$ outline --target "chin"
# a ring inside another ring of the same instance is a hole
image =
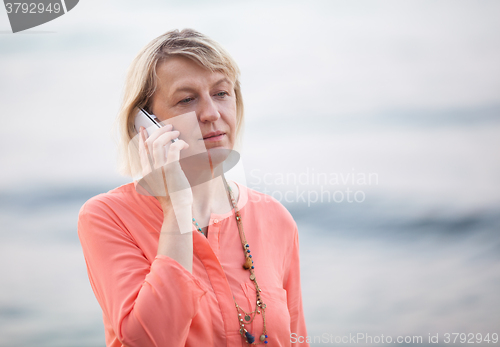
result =
[[[211,160],[214,167],[218,166],[225,161],[228,157],[232,150],[223,146],[219,146],[217,147],[213,147],[207,150],[209,154]]]

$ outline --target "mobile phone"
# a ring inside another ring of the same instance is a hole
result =
[[[156,116],[147,112],[144,108],[138,107],[139,110],[135,116],[134,125],[136,132],[139,134],[141,126],[145,128],[149,137],[157,129],[162,127],[162,125]],[[178,138],[172,139],[172,143],[177,142]]]

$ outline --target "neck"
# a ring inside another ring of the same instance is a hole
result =
[[[223,181],[223,176],[222,172],[217,172],[218,169],[223,170],[220,166],[219,168],[215,168],[214,178],[205,182],[192,187],[193,199],[193,205],[192,209],[193,213],[193,217],[202,222],[206,221],[207,225],[211,213],[223,214],[231,210],[231,206],[228,199],[226,188]]]

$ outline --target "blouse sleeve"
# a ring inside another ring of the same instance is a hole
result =
[[[284,288],[287,292],[287,303],[290,316],[290,331],[293,336],[297,337],[296,341],[302,342],[292,343],[292,346],[297,346],[308,347],[309,343],[305,342],[307,335],[305,320],[303,309],[301,288],[300,275],[299,246],[298,230],[296,224],[295,227],[294,237],[292,251],[284,281]]]
[[[91,286],[102,309],[112,326],[117,337],[122,344],[128,346],[184,346],[189,332],[191,322],[198,310],[201,298],[206,292],[202,284],[176,261],[164,255],[157,255],[152,263],[148,260],[132,238],[126,231],[112,209],[104,202],[92,199],[83,206],[79,214],[78,233],[83,250]]]

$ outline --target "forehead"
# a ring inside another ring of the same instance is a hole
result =
[[[196,62],[188,58],[181,56],[174,56],[160,62],[156,70],[158,78],[158,86],[163,92],[174,93],[177,89],[186,87],[197,88],[209,87],[223,79],[227,79],[228,83],[232,85],[231,78],[220,72],[213,72],[202,66]]]

